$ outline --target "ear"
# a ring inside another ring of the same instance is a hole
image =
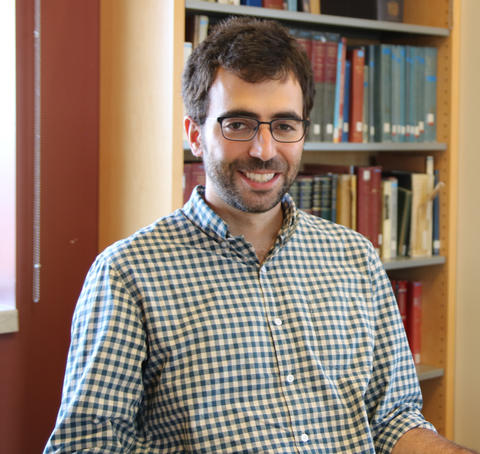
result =
[[[187,116],[184,119],[184,126],[188,141],[193,155],[197,157],[202,157],[201,137],[201,133],[200,126],[196,124],[196,123],[191,117]]]

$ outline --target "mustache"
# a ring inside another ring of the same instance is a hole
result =
[[[250,172],[262,170],[263,171],[270,171],[278,173],[285,172],[288,168],[287,164],[277,156],[267,161],[265,161],[255,157],[250,157],[247,159],[237,159],[230,163],[231,168],[241,169],[244,171]]]

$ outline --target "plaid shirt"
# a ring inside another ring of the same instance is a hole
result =
[[[231,236],[225,223],[203,202],[203,188],[199,187],[185,207],[107,249],[97,258],[88,275],[75,312],[61,408],[45,453],[260,453],[388,453],[401,435],[414,426],[433,428],[421,415],[421,395],[415,370],[389,280],[371,244],[355,232],[297,210],[288,195],[283,198],[284,223],[273,249],[261,265],[252,246],[241,237]]]

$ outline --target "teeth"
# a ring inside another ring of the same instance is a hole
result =
[[[257,173],[253,173],[247,172],[246,175],[250,180],[261,183],[264,183],[269,181],[274,177],[275,173],[270,173],[264,174],[266,173],[261,174]]]

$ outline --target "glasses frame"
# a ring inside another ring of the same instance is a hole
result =
[[[260,121],[254,118],[245,116],[237,115],[231,115],[225,116],[217,117],[217,121],[220,125],[222,135],[226,140],[238,142],[247,142],[253,140],[257,134],[261,124],[265,124],[269,125],[269,129],[272,137],[276,142],[283,143],[295,143],[299,142],[306,136],[310,122],[309,120],[293,118],[277,118],[270,121]],[[253,135],[248,139],[232,139],[225,136],[223,129],[223,120],[234,118],[246,119],[254,121],[258,124],[254,129]],[[299,139],[292,141],[279,140],[275,138],[272,128],[272,123],[280,120],[293,120],[301,122],[303,125],[303,134]]]

